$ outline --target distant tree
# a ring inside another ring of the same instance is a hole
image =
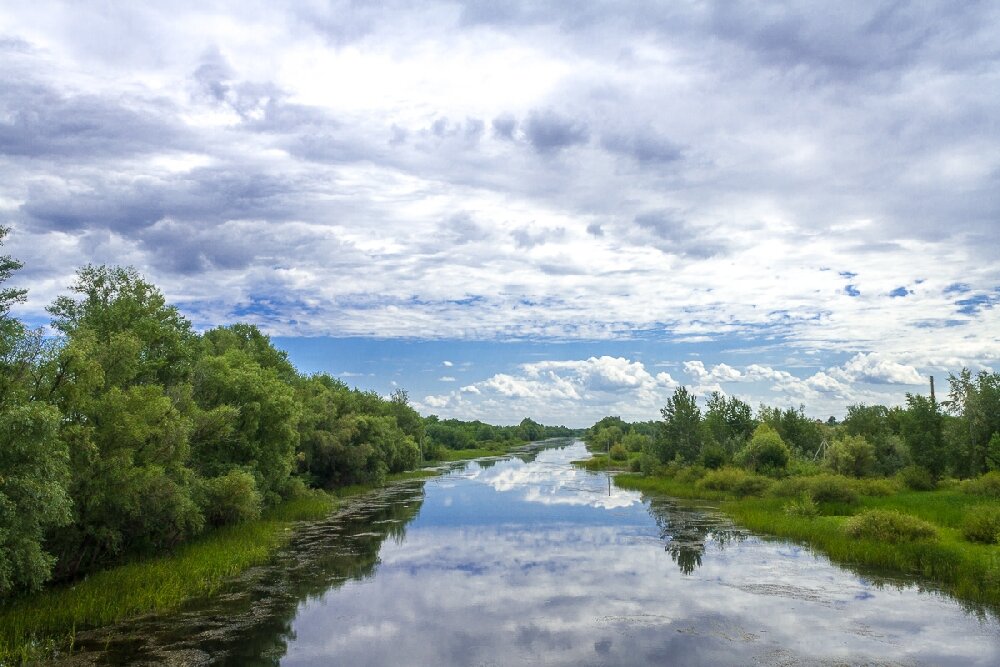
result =
[[[950,392],[947,406],[950,414],[954,416],[956,423],[948,431],[954,446],[950,448],[954,454],[956,470],[962,475],[973,476],[989,469],[990,442],[994,435],[1000,433],[1000,373],[983,371],[974,376],[969,369],[965,368],[957,375],[949,375]]]
[[[947,465],[947,454],[943,437],[943,418],[938,404],[931,398],[919,395],[906,394],[907,409],[902,421],[902,435],[914,463],[930,472],[933,477],[938,478],[944,473]]]
[[[682,385],[676,389],[660,412],[663,418],[661,435],[655,446],[656,453],[661,462],[667,462],[677,457],[687,462],[694,462],[700,454],[702,443],[701,412],[697,405],[695,397]]]
[[[710,439],[731,453],[741,448],[751,436],[757,425],[750,405],[735,397],[728,397],[718,392],[712,392],[707,401],[707,409],[704,420],[705,427]]]

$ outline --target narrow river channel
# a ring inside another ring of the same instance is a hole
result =
[[[1000,665],[1000,626],[993,612],[973,609],[912,583],[879,579],[849,571],[788,542],[761,539],[741,529],[704,504],[668,500],[616,489],[605,474],[582,471],[569,462],[588,456],[581,442],[567,441],[529,455],[465,464],[438,478],[401,484],[354,501],[335,516],[301,530],[275,564],[250,572],[221,597],[187,607],[182,612],[82,634],[69,664],[384,665],[841,665]]]

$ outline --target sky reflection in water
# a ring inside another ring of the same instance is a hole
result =
[[[879,587],[791,544],[756,540],[706,508],[644,498],[638,493],[608,487],[607,476],[574,469],[567,462],[587,455],[580,443],[543,451],[531,462],[515,459],[482,465],[474,463],[425,485],[423,505],[401,540],[384,542],[375,575],[309,599],[299,606],[282,664],[435,665],[835,664],[839,663],[993,665],[1000,663],[1000,633],[994,618],[979,619],[948,598],[907,588]]]

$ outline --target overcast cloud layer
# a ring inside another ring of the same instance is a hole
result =
[[[466,378],[438,367],[437,388],[416,383],[421,409],[505,421],[530,413],[556,419],[574,406],[652,416],[676,383],[836,411],[855,400],[897,401],[929,372],[996,366],[1000,351],[1000,5],[992,2],[777,3],[395,3],[305,2],[286,9],[264,1],[192,3],[4,3],[0,13],[0,222],[14,228],[7,250],[27,264],[19,279],[32,290],[23,315],[44,322],[44,309],[84,262],[133,264],[201,327],[249,319],[275,335],[473,340],[593,340],[593,352],[575,359],[513,360]],[[601,342],[639,338],[706,345],[703,358],[638,359],[606,354]],[[732,366],[710,357],[721,337],[760,351],[760,358]],[[813,360],[796,370],[776,362],[805,355]]]

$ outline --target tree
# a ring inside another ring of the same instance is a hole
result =
[[[750,405],[735,397],[728,397],[718,392],[712,392],[707,401],[707,409],[704,421],[706,430],[711,439],[723,447],[727,451],[731,453],[741,448],[751,436],[757,424],[752,412]]]
[[[173,546],[201,530],[204,521],[192,496],[194,479],[189,468],[189,435],[192,423],[183,403],[190,393],[189,378],[194,349],[190,324],[171,306],[167,306],[161,293],[132,269],[88,266],[81,270],[72,289],[78,298],[59,297],[49,309],[54,317],[53,326],[64,335],[64,344],[46,369],[50,395],[63,414],[59,437],[69,448],[72,476],[69,490],[75,507],[73,524],[53,532],[51,543],[60,556],[59,573],[69,575],[130,553],[149,553]]]
[[[43,539],[47,529],[67,524],[70,519],[71,503],[67,493],[68,471],[66,446],[58,439],[59,413],[54,407],[37,400],[33,394],[36,383],[35,372],[42,347],[40,334],[26,331],[22,324],[10,315],[11,306],[24,300],[27,291],[3,286],[22,264],[8,255],[0,256],[0,598],[16,592],[37,590],[50,577],[55,558],[44,548]],[[8,232],[6,228],[0,227],[0,246]]]
[[[953,449],[956,467],[961,474],[972,476],[982,473],[991,465],[988,461],[990,454],[989,444],[994,435],[1000,432],[1000,373],[982,371],[973,377],[969,369],[965,368],[957,376],[949,375],[950,393],[947,405],[949,413],[955,416],[957,423],[952,431]],[[992,465],[1000,464],[997,460]]]
[[[683,386],[679,386],[667,401],[666,406],[660,410],[663,418],[661,436],[655,446],[657,455],[661,462],[667,462],[677,457],[686,462],[693,462],[699,456],[702,444],[701,429],[701,412],[697,405],[695,397]]]
[[[943,419],[938,404],[934,399],[920,395],[906,394],[907,409],[901,424],[903,437],[915,464],[924,468],[935,478],[939,478],[947,467],[947,452],[944,445],[943,432]]]

